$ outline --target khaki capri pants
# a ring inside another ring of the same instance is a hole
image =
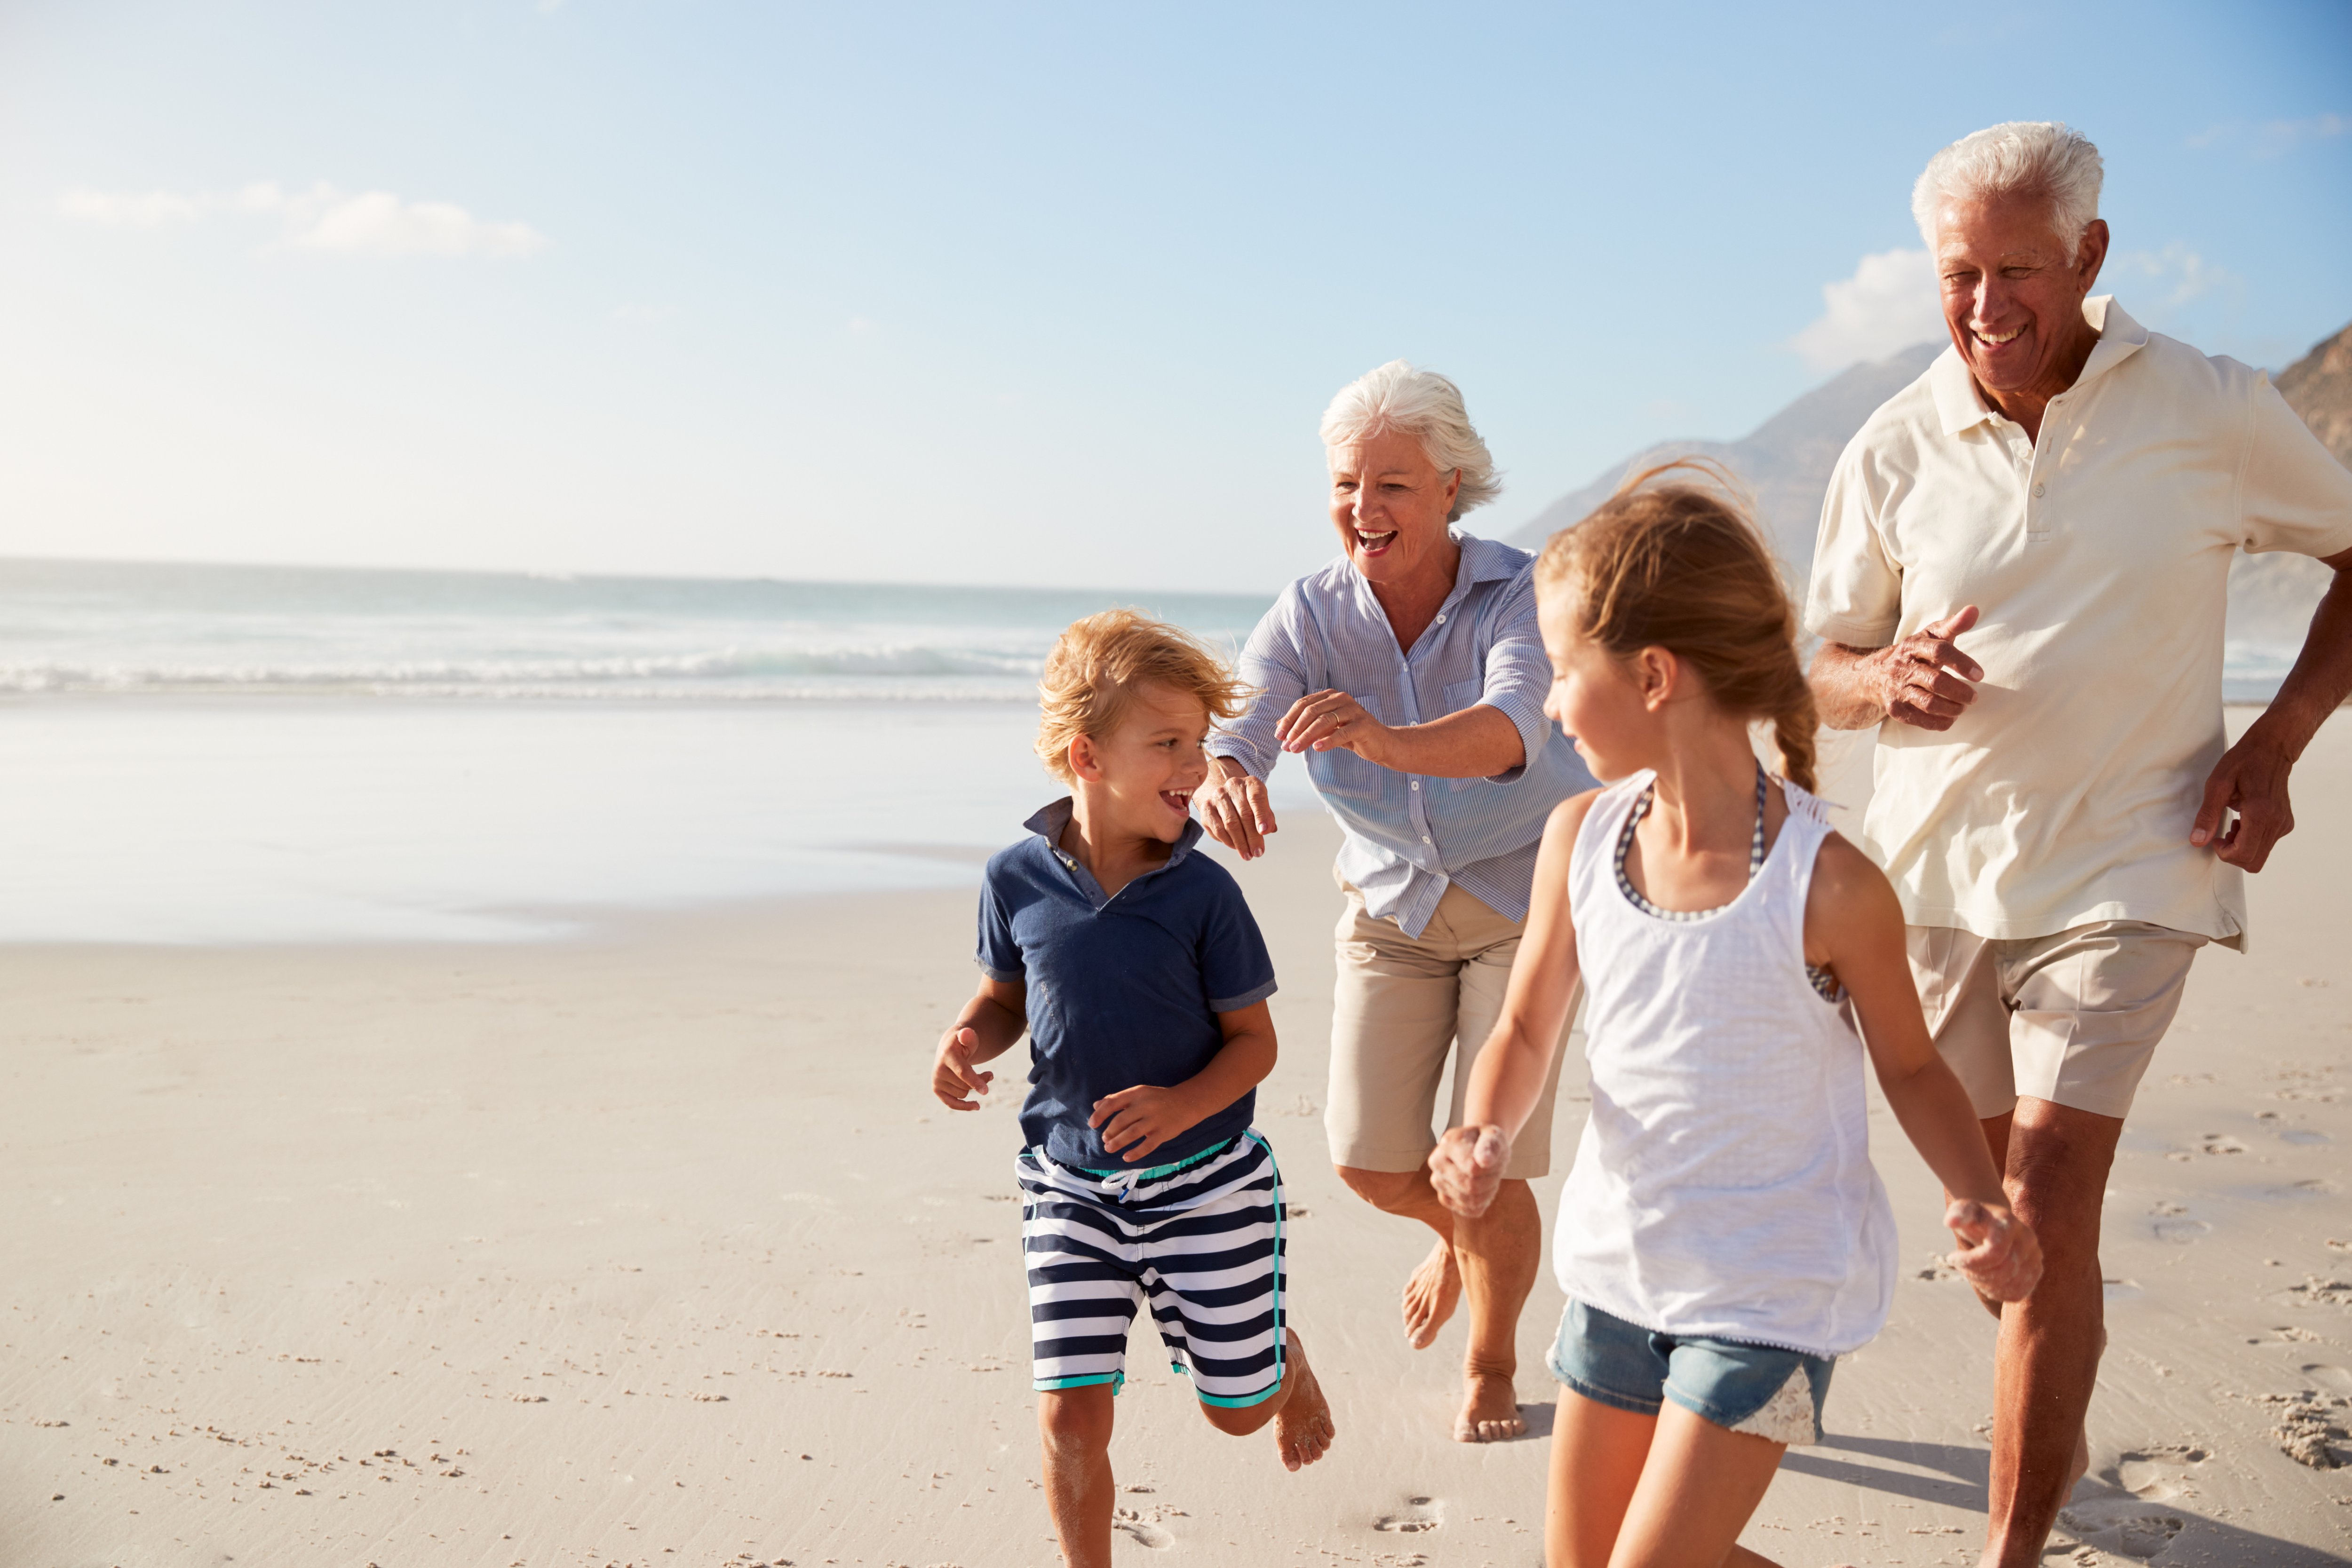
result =
[[[1410,936],[1391,919],[1370,917],[1360,892],[1342,880],[1347,903],[1336,929],[1338,967],[1326,1126],[1335,1166],[1400,1174],[1422,1169],[1438,1140],[1432,1125],[1437,1092],[1451,1054],[1455,1069],[1447,1128],[1461,1124],[1471,1067],[1502,1013],[1509,973],[1524,932],[1524,924],[1508,920],[1458,886],[1449,886],[1420,936]],[[1504,1177],[1526,1180],[1549,1174],[1555,1094],[1580,988],[1538,1102],[1516,1142]]]

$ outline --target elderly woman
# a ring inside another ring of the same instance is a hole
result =
[[[1340,559],[1290,585],[1254,632],[1241,659],[1244,677],[1263,693],[1248,714],[1211,737],[1212,775],[1193,801],[1207,831],[1249,858],[1276,829],[1264,781],[1283,751],[1297,753],[1345,832],[1335,872],[1343,892],[1327,1126],[1335,1166],[1352,1191],[1383,1210],[1429,1225],[1437,1240],[1403,1291],[1404,1328],[1414,1347],[1427,1347],[1466,1291],[1470,1311],[1465,1398],[1454,1436],[1479,1442],[1518,1435],[1514,1329],[1538,1268],[1541,1224],[1528,1180],[1548,1172],[1553,1087],[1548,1084],[1492,1208],[1476,1220],[1454,1217],[1437,1201],[1424,1163],[1435,1144],[1433,1108],[1450,1053],[1455,1058],[1450,1125],[1459,1122],[1469,1065],[1497,1018],[1526,916],[1538,842],[1550,809],[1593,781],[1540,710],[1551,674],[1538,637],[1528,553],[1450,526],[1500,490],[1493,463],[1452,382],[1394,361],[1340,391],[1321,421]]]

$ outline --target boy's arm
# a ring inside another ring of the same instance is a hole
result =
[[[1262,999],[1247,1007],[1217,1014],[1224,1043],[1200,1073],[1173,1087],[1136,1086],[1097,1100],[1088,1125],[1101,1127],[1104,1146],[1131,1164],[1202,1121],[1234,1103],[1266,1077],[1276,1061],[1277,1047],[1268,1003]]]
[[[1833,833],[1822,843],[1808,900],[1806,924],[1808,960],[1825,961],[1850,995],[1883,1092],[1903,1129],[1953,1200],[1945,1219],[1965,1245],[1952,1260],[1981,1291],[2003,1301],[2023,1300],[2042,1272],[2040,1248],[2029,1226],[2013,1215],[1972,1104],[1927,1033],[1905,949],[1903,911],[1884,873],[1857,848]]]
[[[968,1111],[977,1108],[977,1097],[986,1093],[994,1074],[977,1071],[977,1064],[994,1059],[1016,1043],[1026,1029],[1024,982],[1002,980],[984,975],[975,992],[940,1040],[935,1054],[933,1093],[950,1108]]]
[[[1485,1212],[1497,1193],[1512,1144],[1540,1096],[1575,994],[1580,971],[1568,894],[1569,867],[1576,838],[1599,790],[1572,797],[1552,810],[1538,850],[1526,931],[1510,972],[1503,1011],[1475,1062],[1465,1094],[1463,1124],[1446,1132],[1428,1161],[1437,1196],[1452,1210],[1474,1218]]]

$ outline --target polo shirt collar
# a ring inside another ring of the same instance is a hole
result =
[[[1044,839],[1047,848],[1097,907],[1108,901],[1099,883],[1085,865],[1061,849],[1059,840],[1075,814],[1074,797],[1066,796],[1041,808],[1023,823],[1025,829]],[[1164,863],[1142,873],[1136,881],[1172,869],[1188,857],[1204,833],[1197,820],[1189,821]]]
[[[2100,336],[2074,386],[2078,389],[2106,373],[2147,344],[2148,330],[2126,312],[2111,295],[2086,298],[2083,308],[2085,319]],[[1929,368],[1930,385],[1942,429],[1953,435],[1993,418],[1993,413],[1980,398],[1969,371],[1956,347],[1948,346]]]

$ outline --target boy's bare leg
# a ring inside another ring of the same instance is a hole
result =
[[[1038,1411],[1045,1499],[1067,1568],[1109,1568],[1115,1489],[1108,1450],[1113,1426],[1113,1385],[1103,1384],[1039,1393]]]
[[[1541,1217],[1527,1180],[1506,1179],[1487,1212],[1475,1219],[1455,1216],[1439,1202],[1425,1167],[1410,1173],[1376,1172],[1340,1166],[1337,1171],[1353,1191],[1386,1212],[1418,1220],[1437,1234],[1437,1247],[1409,1280],[1403,1301],[1408,1333],[1415,1348],[1425,1348],[1452,1311],[1456,1293],[1467,1295],[1470,1305],[1469,1342],[1465,1363],[1465,1401],[1454,1426],[1457,1441],[1493,1441],[1524,1434],[1516,1396],[1516,1330],[1540,1261]],[[1449,1288],[1443,1278],[1450,1271],[1457,1282]]]
[[[1785,1445],[1721,1427],[1669,1401],[1663,1406],[1635,1487],[1607,1563],[1613,1568],[1685,1568],[1692,1563],[1721,1563],[1726,1568],[1774,1568],[1769,1561],[1736,1543],[1778,1470]]]
[[[1294,1472],[1317,1460],[1328,1449],[1335,1434],[1329,1406],[1308,1363],[1298,1334],[1286,1329],[1286,1369],[1282,1384],[1273,1396],[1255,1406],[1233,1407],[1202,1404],[1202,1414],[1220,1431],[1241,1437],[1258,1431],[1270,1420],[1276,1425],[1277,1446],[1284,1466]]]

